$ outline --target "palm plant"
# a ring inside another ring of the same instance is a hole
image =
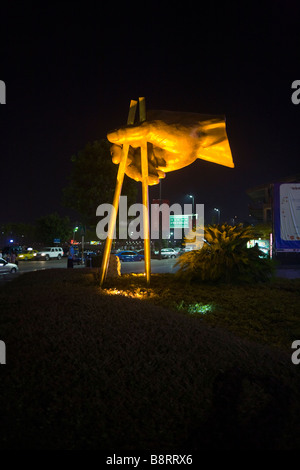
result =
[[[176,275],[180,278],[186,280],[234,282],[242,282],[265,281],[270,278],[274,270],[272,262],[270,260],[262,258],[262,253],[257,246],[251,248],[247,248],[247,243],[253,236],[252,227],[245,227],[241,224],[233,226],[226,224],[220,225],[209,225],[204,228],[204,236],[205,242],[201,249],[197,250],[193,250],[182,255],[178,260],[176,264],[179,268]],[[192,238],[192,233],[187,238]]]

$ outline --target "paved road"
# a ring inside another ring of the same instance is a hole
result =
[[[67,268],[67,260],[68,259],[64,258],[60,260],[38,261],[23,261],[19,262],[19,272],[22,273],[26,272],[42,270],[54,268]],[[172,259],[168,259],[162,260],[153,259],[151,262],[151,271],[154,273],[175,272],[174,264],[176,260]],[[124,274],[133,272],[136,273],[144,273],[144,262],[121,262],[121,273]],[[80,265],[74,265],[74,268],[80,268]]]
[[[19,261],[18,268],[19,266],[19,272],[22,273],[35,271],[48,269],[55,268],[67,268],[67,258],[65,257],[60,260],[55,259],[47,261],[27,260],[29,261]],[[77,268],[77,265],[74,266]]]
[[[277,269],[277,277],[281,277],[289,279],[299,279],[300,277],[300,265],[285,265],[287,266],[282,266],[278,268]]]
[[[162,259],[164,260],[153,259],[151,262],[151,273],[172,273],[178,269],[174,267],[176,260],[172,259]],[[135,272],[133,273],[144,273],[145,269],[144,262],[121,262],[121,273],[124,274]]]
[[[19,273],[21,274],[26,272],[42,270],[54,268],[67,268],[67,259],[64,258],[60,260],[38,261],[23,261],[19,262]],[[151,262],[151,273],[173,273],[176,271],[175,264],[176,260],[172,259],[158,260],[154,258]],[[277,269],[277,277],[282,277],[292,279],[300,278],[300,265],[295,265],[293,266],[282,266]],[[134,273],[144,273],[144,262],[121,262],[121,274]],[[8,274],[0,275],[0,283],[13,279],[17,275]],[[80,269],[82,265],[74,265],[74,269]]]
[[[177,260],[172,259],[160,260],[153,259],[151,262],[151,273],[174,273],[178,268],[174,266],[176,261]],[[296,265],[283,265],[277,268],[277,277],[281,277],[291,279],[296,279],[300,278],[300,264]],[[137,273],[144,273],[144,262],[127,262],[121,264],[121,273],[123,274],[132,272]]]
[[[4,273],[6,274],[0,273],[0,285],[13,279],[17,276],[23,273],[42,270],[54,268],[67,268],[67,258],[63,258],[60,260],[38,261],[27,260],[29,261],[19,261],[18,265],[19,269],[18,273],[16,274]],[[75,268],[79,268],[81,267],[76,265]]]
[[[24,273],[48,269],[59,268],[67,268],[67,258],[63,258],[60,260],[38,261],[19,261],[19,271],[17,275]],[[170,273],[175,272],[176,268],[174,266],[176,260],[172,259],[160,260],[153,259],[151,262],[151,273]],[[144,262],[121,262],[121,274],[134,273],[144,273]],[[5,274],[0,276],[0,283],[6,282],[14,278],[17,274]],[[74,265],[74,269],[80,269],[83,265]]]

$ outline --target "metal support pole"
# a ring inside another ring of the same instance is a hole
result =
[[[151,258],[150,235],[149,210],[148,176],[148,162],[147,145],[147,141],[144,141],[141,146],[141,159],[142,181],[142,192],[143,214],[144,255],[145,269],[147,284],[148,285],[150,284],[151,270]],[[146,120],[145,98],[139,98],[139,103],[140,121],[142,122]]]
[[[82,250],[81,257],[81,263],[83,266],[84,262],[84,234],[82,234],[82,248],[81,252]]]
[[[124,143],[122,151],[122,158],[119,165],[115,190],[113,202],[113,210],[110,219],[108,228],[108,232],[105,245],[102,262],[100,274],[100,286],[101,288],[106,277],[109,260],[116,222],[117,214],[119,205],[119,201],[121,193],[124,177],[129,148],[129,145],[125,144]],[[137,101],[131,100],[127,123],[129,125],[134,123],[135,116],[137,104]]]

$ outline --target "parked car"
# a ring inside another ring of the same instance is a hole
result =
[[[131,250],[125,250],[127,251],[123,251],[116,253],[116,256],[118,256],[121,262],[122,261],[140,261],[144,260],[144,255],[140,254],[135,251]]]
[[[11,255],[13,253],[17,254],[22,252],[23,251],[22,246],[13,244],[5,247],[1,250],[0,251],[2,251],[2,256],[7,255]]]
[[[78,250],[75,250],[75,251],[73,259],[73,263],[78,265],[82,264],[84,264],[86,260],[86,254],[84,251],[83,258],[83,263],[82,262],[82,252]]]
[[[19,269],[17,265],[13,263],[7,262],[5,259],[1,258],[0,259],[0,273],[16,273],[18,270]]]
[[[137,253],[143,256],[144,258],[144,249],[141,249],[137,250]],[[152,249],[150,254],[151,258],[156,258],[156,257],[155,253]]]
[[[91,250],[85,250],[84,253],[87,257],[92,256],[97,256],[97,253]]]
[[[63,255],[61,256],[66,257],[67,257],[69,252],[69,247],[63,247]]]
[[[36,258],[38,251],[36,250],[27,250],[26,252],[22,252],[17,254],[16,260],[20,261],[25,260],[31,260]]]
[[[161,257],[164,258],[176,258],[178,256],[178,252],[176,251],[172,248],[162,248],[161,251]],[[159,255],[159,251],[155,251],[155,255]]]
[[[45,247],[38,251],[38,252],[36,255],[36,259],[42,260],[46,260],[47,261],[51,259],[60,259],[62,258],[64,253],[62,248],[60,247]]]
[[[182,247],[178,247],[180,248],[175,248],[176,253],[177,251],[177,256],[180,256],[186,252],[186,250]]]

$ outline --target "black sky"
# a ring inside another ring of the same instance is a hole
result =
[[[1,7],[0,54],[0,79],[6,82],[8,104],[0,106],[1,204],[0,222],[31,222],[41,216],[56,211],[62,214],[69,213],[61,206],[62,188],[66,185],[71,166],[70,157],[90,141],[105,138],[107,132],[126,123],[129,101],[145,95],[148,108],[215,114],[225,114],[229,139],[236,167],[231,169],[198,160],[191,166],[168,175],[162,184],[162,196],[172,202],[190,202],[183,198],[188,193],[194,194],[196,202],[205,204],[206,215],[215,207],[221,208],[221,220],[237,215],[243,221],[248,216],[246,189],[299,172],[300,126],[300,107],[291,103],[292,82],[300,78],[300,53],[299,8],[296,1],[248,3],[241,4],[212,2],[208,4],[199,2],[166,2],[141,4],[131,3],[121,4],[97,2],[28,2],[11,2],[9,6]],[[150,189],[150,197],[158,197],[158,187]]]

